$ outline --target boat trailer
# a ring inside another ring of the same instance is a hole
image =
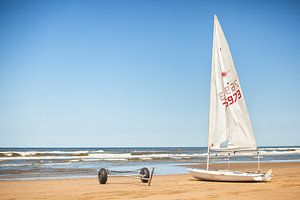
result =
[[[141,180],[143,184],[144,183],[148,183],[148,186],[152,185],[151,184],[152,178],[154,173],[155,167],[152,168],[151,173],[150,172],[148,168],[144,167],[139,169],[127,171],[118,171],[102,168],[99,170],[98,175],[98,180],[100,184],[106,184],[107,181],[109,176],[116,176],[123,177],[136,178]]]

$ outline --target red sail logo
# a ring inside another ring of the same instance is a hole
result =
[[[223,78],[227,76],[227,72],[221,72],[221,74]]]

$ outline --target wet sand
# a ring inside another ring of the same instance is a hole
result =
[[[300,199],[300,163],[264,163],[260,165],[263,172],[271,168],[273,169],[273,177],[271,182],[265,183],[237,183],[215,182],[198,181],[192,178],[189,174],[177,175],[170,175],[154,176],[150,187],[146,184],[137,179],[133,179],[124,177],[110,177],[106,185],[99,185],[97,178],[89,179],[37,180],[15,181],[0,181],[0,199],[79,199],[83,200],[98,199],[112,200],[117,199],[140,199],[155,200],[176,199],[180,200],[217,199],[240,199],[244,200],[263,199]],[[240,171],[254,171],[258,169],[256,163],[250,164],[246,164],[231,164],[230,169],[240,169]],[[214,168],[228,168],[227,164],[211,166]]]

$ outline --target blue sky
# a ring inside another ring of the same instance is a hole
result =
[[[6,1],[0,0],[0,146],[93,146],[97,147],[112,146],[207,146],[209,94],[213,22],[213,14],[217,15],[228,40],[243,89],[258,145],[300,145],[299,95],[300,77],[300,3],[296,1],[193,1],[159,0],[55,1]]]

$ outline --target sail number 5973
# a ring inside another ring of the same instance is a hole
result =
[[[224,100],[223,104],[226,108],[230,105],[231,105],[236,102],[236,101],[242,97],[240,90],[238,90],[234,93],[233,94],[233,95],[225,97],[224,93],[223,92],[219,93],[220,98],[223,102]]]

